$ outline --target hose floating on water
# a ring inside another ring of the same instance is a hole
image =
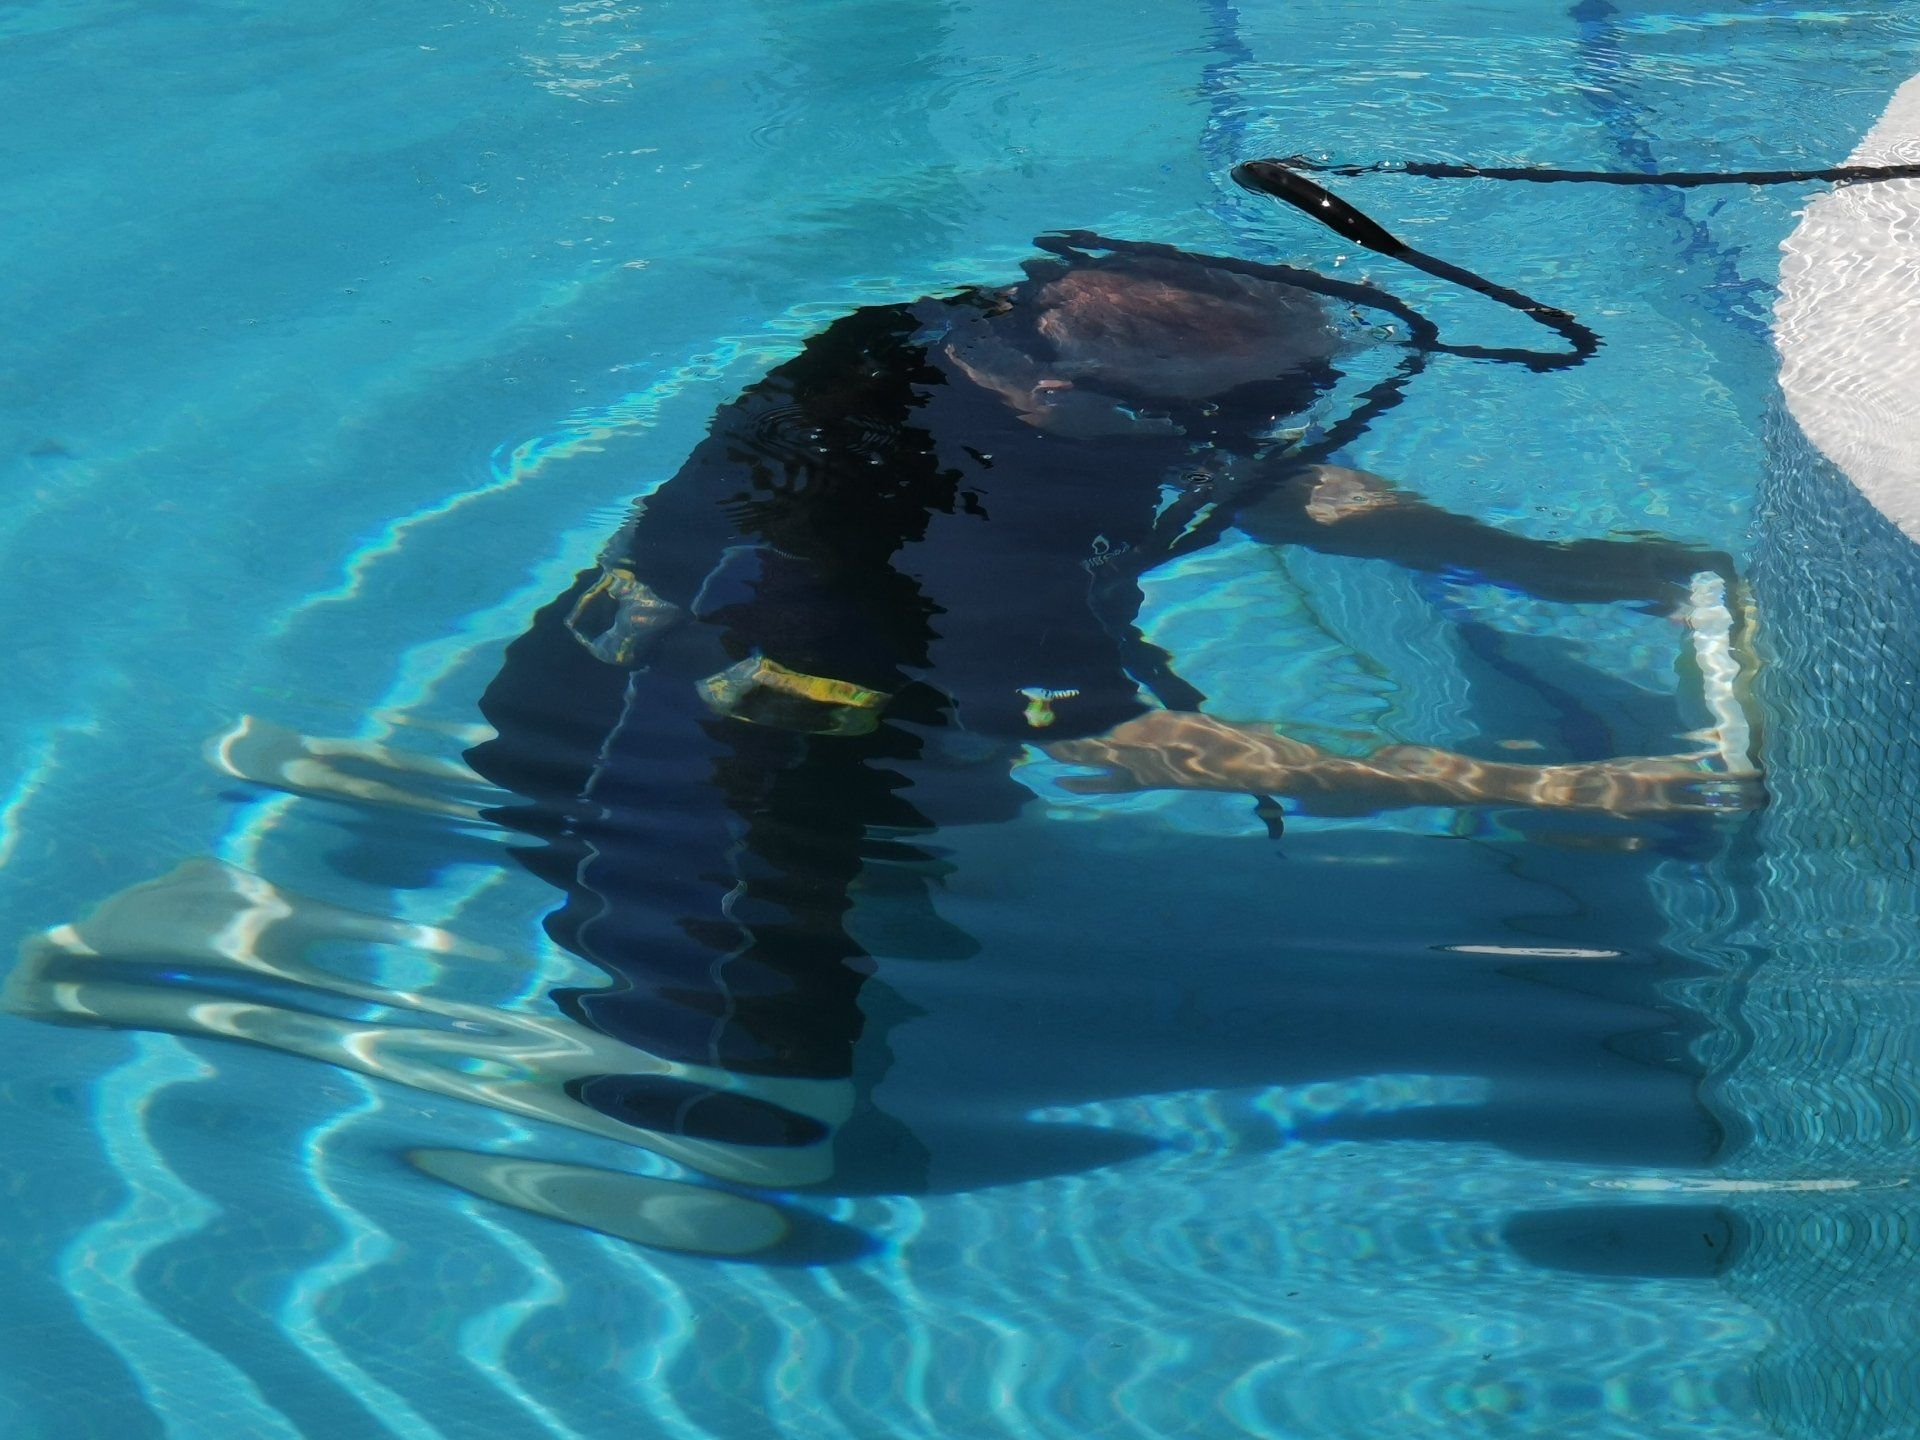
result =
[[[1439,162],[1376,162],[1368,164],[1339,164],[1295,156],[1247,161],[1235,167],[1231,177],[1244,188],[1287,202],[1352,242],[1514,309],[1561,335],[1572,349],[1563,355],[1542,355],[1537,352],[1444,346],[1449,353],[1521,363],[1539,371],[1581,364],[1601,347],[1601,337],[1570,314],[1407,245],[1358,209],[1310,179],[1303,172],[1351,176],[1379,173],[1443,179],[1483,179],[1538,183],[1578,183],[1692,188],[1711,185],[1767,185],[1818,181],[1844,183],[1920,178],[1920,163],[1712,172],[1637,172],[1574,170],[1540,166],[1480,166]]]
[[[1691,188],[1713,185],[1767,185],[1819,181],[1835,183],[1920,178],[1920,163],[1865,165],[1745,171],[1659,172],[1575,170],[1543,166],[1484,166],[1439,162],[1376,162],[1368,164],[1334,164],[1298,155],[1253,164],[1275,164],[1294,171],[1305,171],[1350,177],[1375,173],[1403,174],[1421,178],[1465,178],[1540,183],[1580,183]]]

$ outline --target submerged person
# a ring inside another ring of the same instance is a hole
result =
[[[1661,541],[1534,543],[1437,509],[1379,479],[1325,463],[1395,400],[1404,362],[1315,440],[1298,436],[1298,416],[1365,369],[1326,301],[1397,318],[1407,346],[1551,368],[1591,355],[1599,339],[1570,317],[1467,275],[1470,289],[1530,312],[1570,344],[1563,357],[1439,345],[1421,318],[1377,292],[1267,267],[1080,240],[1009,287],[858,311],[720,411],[709,437],[608,550],[514,645],[482,704],[499,737],[470,752],[475,766],[522,798],[494,814],[540,842],[520,857],[567,895],[550,928],[612,984],[558,995],[566,1015],[527,1015],[342,974],[343,946],[410,946],[419,965],[519,960],[442,931],[335,909],[224,866],[186,865],[32,941],[5,986],[8,1008],[52,1020],[245,1040],[654,1151],[718,1181],[757,1188],[921,1189],[931,1169],[910,1136],[870,1125],[875,1045],[860,1040],[870,955],[848,930],[854,885],[906,910],[947,863],[923,839],[944,823],[1012,817],[1029,797],[1005,764],[1025,740],[1087,769],[1068,789],[1198,788],[1294,797],[1314,812],[1487,803],[1613,815],[1706,811],[1760,801],[1734,693],[1738,586],[1724,557]],[[1584,965],[1613,949],[1462,945],[1445,969],[1385,946],[1354,985],[1349,952],[1265,933],[1273,914],[1204,875],[1214,915],[1240,921],[1239,935],[1186,952],[1173,986],[1142,989],[1167,947],[1144,929],[1132,987],[1098,995],[1098,1027],[1057,994],[1019,995],[940,1055],[979,1063],[928,1086],[977,1123],[1034,1131],[1025,1155],[974,1166],[966,1185],[1117,1157],[1111,1128],[1091,1150],[1057,1114],[1094,1099],[1386,1075],[1487,1078],[1472,1103],[1354,1115],[1334,1134],[1468,1139],[1595,1163],[1696,1166],[1717,1143],[1658,940],[1619,968]],[[1335,756],[1265,726],[1217,718],[1133,626],[1140,575],[1232,527],[1260,538],[1487,579],[1557,600],[1686,607],[1720,735],[1719,754],[1514,766],[1409,745]],[[655,1178],[439,1150],[411,1155],[418,1168],[480,1195],[655,1244],[760,1258],[771,1195],[758,1195],[714,1232]],[[478,818],[468,770],[364,741],[312,740],[246,720],[215,747],[222,769],[287,791]],[[1298,160],[1241,166],[1242,176],[1364,245],[1449,280],[1463,273],[1408,248],[1298,175]],[[874,948],[914,959],[969,953],[928,912]],[[1598,176],[1633,185],[1770,179],[1745,176]],[[1062,954],[1096,982],[1109,957]],[[1582,960],[1556,977],[1524,958]],[[708,1187],[694,1208],[747,1199]],[[1500,178],[1594,178],[1533,170]],[[810,1237],[796,1259],[833,1253]]]
[[[914,840],[950,824],[1011,819],[1031,797],[1007,763],[1029,742],[1110,770],[1118,784],[1181,784],[1181,748],[1246,738],[1198,711],[1205,698],[1136,627],[1144,573],[1237,527],[1259,539],[1473,576],[1558,601],[1629,601],[1678,610],[1700,577],[1735,584],[1727,557],[1660,540],[1528,541],[1428,505],[1376,478],[1323,463],[1333,444],[1301,437],[1301,421],[1369,364],[1328,302],[1418,319],[1365,287],[1293,284],[1296,272],[1082,237],[1054,242],[1021,282],[847,314],[723,409],[682,469],[646,498],[603,556],[514,643],[480,707],[499,736],[469,753],[478,772],[522,799],[497,817],[542,843],[521,858],[567,896],[547,925],[559,943],[609,975],[609,986],[556,992],[568,1016],[660,1059],[740,1076],[738,1085],[693,1084],[659,1072],[595,1075],[568,1085],[581,1103],[636,1128],[750,1146],[817,1145],[839,1121],[766,1100],[754,1077],[842,1081],[852,1075],[871,956],[847,929],[855,880],[890,884],[911,910],[939,862]],[[1270,814],[1275,792],[1362,808],[1439,803],[1525,803],[1617,813],[1714,808],[1701,767],[1679,760],[1449,769],[1440,751],[1403,751],[1369,767],[1253,743],[1256,764],[1198,766],[1208,788],[1243,789]],[[929,913],[902,954],[965,954]],[[1352,404],[1378,412],[1395,397],[1378,383]]]

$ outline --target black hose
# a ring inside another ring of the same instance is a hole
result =
[[[1600,336],[1570,314],[1405,244],[1361,211],[1300,173],[1292,160],[1253,160],[1234,167],[1231,177],[1244,188],[1282,200],[1355,243],[1516,310],[1558,334],[1571,348],[1560,354],[1509,348],[1438,346],[1434,348],[1465,357],[1523,364],[1539,372],[1578,365],[1595,354],[1602,344]]]
[[[1540,166],[1481,166],[1442,162],[1376,162],[1368,164],[1335,164],[1297,155],[1244,162],[1232,170],[1233,179],[1245,188],[1285,201],[1353,242],[1514,309],[1561,335],[1572,351],[1557,356],[1528,351],[1442,346],[1448,353],[1522,363],[1537,371],[1577,365],[1595,353],[1602,342],[1598,335],[1569,314],[1407,245],[1365,214],[1305,176],[1305,172],[1351,176],[1380,173],[1427,178],[1485,179],[1537,183],[1573,183],[1692,188],[1713,185],[1768,185],[1811,182],[1851,183],[1920,178],[1920,162],[1742,171],[1681,171],[1659,172],[1577,170]]]
[[[1440,162],[1377,162],[1363,165],[1316,162],[1302,155],[1252,164],[1276,164],[1292,171],[1309,171],[1350,177],[1375,173],[1393,173],[1425,178],[1472,178],[1539,183],[1579,183],[1693,188],[1714,185],[1768,185],[1816,181],[1842,183],[1920,178],[1920,163],[1712,172],[1636,172],[1573,170],[1541,166],[1480,166]]]

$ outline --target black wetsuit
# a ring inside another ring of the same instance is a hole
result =
[[[1045,357],[1017,289],[863,309],[835,322],[722,411],[683,468],[652,495],[606,557],[685,614],[632,670],[597,659],[565,621],[602,572],[587,572],[516,641],[481,707],[500,737],[471,753],[479,772],[525,799],[500,817],[543,843],[522,858],[567,895],[548,927],[561,944],[608,973],[608,987],[557,994],[568,1014],[657,1056],[719,1067],[744,1083],[715,1089],[657,1077],[605,1076],[576,1087],[578,1099],[632,1124],[755,1145],[817,1141],[820,1124],[753,1096],[750,1076],[848,1077],[862,1023],[856,996],[872,962],[846,930],[850,884],[872,860],[897,877],[927,862],[913,841],[943,823],[1011,817],[1027,797],[1005,764],[1018,742],[1097,734],[1157,704],[1188,708],[1202,698],[1134,628],[1141,572],[1241,521],[1259,537],[1472,572],[1558,598],[1673,600],[1691,572],[1725,561],[1661,543],[1531,543],[1414,502],[1327,525],[1308,517],[1308,483],[1270,434],[1341,382],[1329,358],[1202,402],[1074,395],[1072,403],[1117,406],[1119,433],[1074,436],[1035,426],[952,361],[948,338],[981,326]],[[890,695],[879,728],[857,735],[804,734],[724,717],[701,698],[701,681],[755,653],[792,669]],[[895,767],[936,748],[973,760],[918,780],[910,800]],[[1066,692],[1044,732],[1027,722],[1027,688]]]

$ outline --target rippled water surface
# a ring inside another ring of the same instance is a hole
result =
[[[1359,177],[1341,190],[1412,243],[1580,314],[1608,343],[1589,364],[1552,373],[1440,355],[1336,458],[1489,527],[1538,541],[1653,539],[1731,557],[1732,642],[1710,603],[1565,603],[1474,571],[1262,543],[1251,524],[1146,576],[1138,626],[1225,721],[1350,762],[1398,745],[1505,788],[1477,803],[1336,784],[1333,802],[1146,783],[1107,752],[997,748],[974,733],[892,719],[819,793],[736,810],[688,871],[748,934],[761,901],[843,862],[824,951],[762,988],[643,879],[632,953],[701,943],[718,959],[658,1003],[760,1014],[836,1061],[752,1064],[641,1044],[662,1022],[594,967],[593,922],[550,918],[613,833],[538,851],[540,763],[516,799],[489,757],[507,648],[693,451],[717,410],[842,315],[1018,277],[1036,234],[1076,226],[1388,285],[1461,343],[1532,345],[1521,319],[1358,249],[1227,182],[1231,163],[1263,153],[1681,169],[1837,162],[1920,64],[1920,24],[1901,3],[1140,2],[335,0],[17,0],[2,11],[0,565],[0,856],[6,952],[0,1433],[14,1437],[798,1437],[1905,1437],[1920,1431],[1915,1192],[1919,568],[1913,548],[1801,439],[1779,401],[1770,326],[1780,247],[1811,190],[1583,189]],[[1752,751],[1765,781],[1692,809],[1540,803],[1543,767],[1689,754],[1719,774]],[[694,857],[712,756],[673,756],[621,822]],[[622,695],[580,650],[528,690],[563,717]],[[573,759],[629,753],[594,729]]]

